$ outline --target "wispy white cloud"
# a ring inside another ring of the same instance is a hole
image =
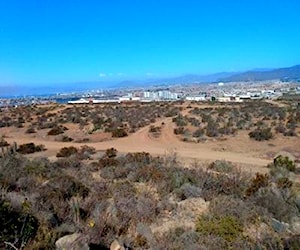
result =
[[[99,77],[102,78],[106,77],[107,75],[104,73],[99,73]]]

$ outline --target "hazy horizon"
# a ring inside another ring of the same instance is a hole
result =
[[[58,89],[73,83],[79,85],[88,82],[96,82],[101,84],[119,82],[125,80],[145,80],[151,78],[163,78],[191,74],[205,75],[221,72],[237,72],[260,68],[278,68],[296,65],[300,63],[300,31],[298,25],[298,15],[300,8],[300,2],[295,0],[281,1],[245,1],[241,3],[232,0],[226,1],[167,1],[149,0],[138,2],[130,0],[109,2],[87,1],[30,1],[13,0],[0,2],[0,89],[8,88],[12,92],[19,87],[33,89],[55,85]]]

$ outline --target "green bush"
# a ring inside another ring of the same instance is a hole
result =
[[[233,242],[233,241],[242,236],[243,228],[242,226],[235,217],[231,216],[226,216],[222,217],[212,216],[203,215],[198,218],[198,219],[196,223],[196,231],[202,234],[207,235],[216,235],[222,238],[228,242],[229,243]]]
[[[294,162],[295,161],[290,160],[287,156],[284,156],[280,155],[276,157],[273,162],[274,167],[279,167],[284,168],[291,172],[295,172],[296,168],[296,166]]]

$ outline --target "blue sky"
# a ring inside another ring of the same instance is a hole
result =
[[[0,0],[0,86],[10,86],[21,85],[33,87],[47,85],[54,83],[58,84],[89,81],[101,81],[106,82],[127,79],[173,76],[191,73],[202,74],[224,71],[240,71],[255,68],[269,68],[289,66],[300,63],[300,0],[271,0],[243,0],[139,0],[29,0]]]

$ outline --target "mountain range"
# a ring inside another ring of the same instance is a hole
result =
[[[285,80],[299,80],[300,78],[300,65],[296,65],[291,67],[274,69],[270,70],[257,70],[249,71],[232,75],[228,77],[218,79],[221,81],[225,82],[246,81],[261,81],[278,79]]]
[[[150,79],[144,80],[127,80],[116,84],[112,87],[120,88],[137,87],[163,86],[166,85],[166,86],[178,84],[184,85],[185,84],[189,84],[223,82],[245,82],[252,81],[279,80],[300,80],[300,64],[295,66],[275,69],[257,69],[249,71],[243,72],[224,72],[213,74],[206,75],[190,74],[177,77],[165,78]]]

